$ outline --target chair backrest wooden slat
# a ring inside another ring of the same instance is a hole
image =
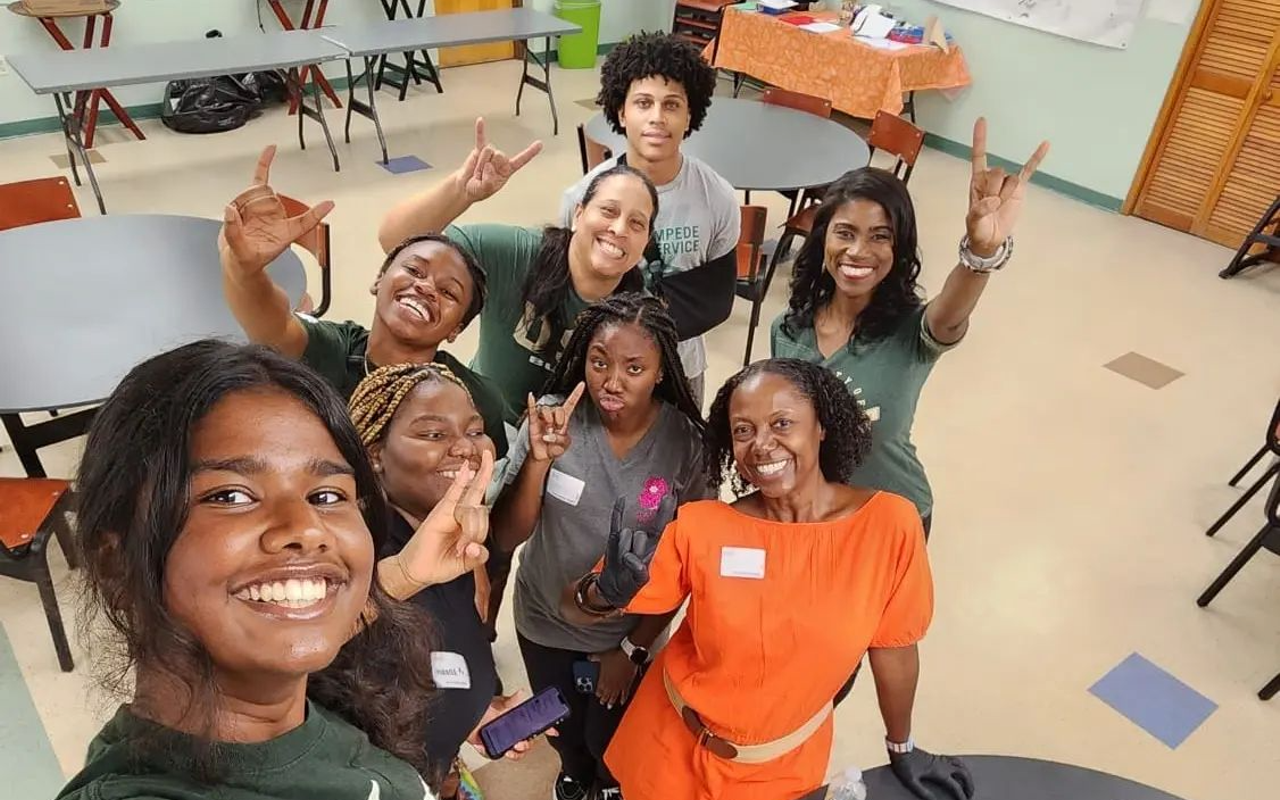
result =
[[[802,93],[769,86],[764,92],[761,99],[763,103],[780,106],[830,119],[832,111],[832,104],[830,100]]]
[[[0,231],[50,221],[79,218],[81,214],[73,191],[66,178],[55,177],[5,184],[0,184]]]
[[[11,551],[29,544],[33,540],[41,525],[70,485],[66,480],[50,479],[0,478],[0,542]]]
[[[758,275],[761,259],[761,250],[764,240],[767,221],[767,209],[760,206],[742,206],[740,235],[736,251],[737,259],[737,275],[740,280],[754,282]]]
[[[868,142],[873,151],[883,150],[895,156],[898,160],[893,170],[904,182],[909,180],[923,145],[924,131],[905,119],[883,111],[878,111],[872,126]]]

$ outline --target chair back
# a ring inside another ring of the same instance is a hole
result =
[[[318,317],[322,316],[327,311],[330,301],[331,271],[331,230],[328,222],[320,222],[316,227],[298,239],[294,243],[311,253],[316,259],[321,271],[322,294],[320,306],[315,306],[310,295],[305,293],[297,310]],[[298,200],[287,195],[277,194],[283,206],[286,215],[292,217],[304,214],[309,210],[309,206]]]
[[[768,104],[784,107],[825,118],[831,118],[832,104],[828,99],[775,87],[769,87],[764,92],[761,98],[761,102]]]
[[[584,175],[605,161],[612,157],[611,151],[603,144],[587,136],[584,124],[578,124],[577,129],[581,161]]]
[[[767,221],[767,209],[760,206],[741,206],[741,229],[736,251],[738,280],[754,284],[759,277],[761,263],[763,259],[761,250],[764,240]]]
[[[1267,441],[1269,450],[1275,455],[1280,456],[1280,401],[1278,401],[1272,417],[1269,423],[1267,434]]]
[[[79,218],[81,214],[73,191],[67,179],[62,177],[52,177],[5,184],[0,184],[0,231],[50,221]]]
[[[43,523],[70,485],[66,480],[52,479],[0,478],[0,550],[0,554],[13,557],[33,542],[40,531]]]
[[[923,146],[924,131],[905,119],[883,111],[878,111],[874,121],[868,141],[872,154],[878,149],[886,151],[898,159],[892,171],[905,182],[909,180],[920,152]]]

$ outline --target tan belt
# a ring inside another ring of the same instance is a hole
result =
[[[665,688],[671,703],[699,744],[721,759],[738,763],[757,764],[775,759],[791,751],[809,739],[820,727],[832,712],[833,704],[829,702],[800,727],[788,734],[772,741],[753,745],[739,745],[717,736],[709,729],[695,710],[686,704],[664,669],[663,678]]]

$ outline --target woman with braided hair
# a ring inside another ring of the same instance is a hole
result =
[[[492,456],[495,450],[466,385],[448,368],[438,364],[404,364],[377,368],[358,384],[349,402],[352,419],[390,505],[382,556],[393,555],[407,542],[418,525],[440,501],[460,470],[477,470],[485,452]],[[475,575],[469,572],[447,583],[433,585],[414,596],[412,601],[433,620],[431,670],[436,691],[425,732],[425,746],[429,767],[428,780],[443,800],[479,798],[478,790],[457,756],[464,740],[483,750],[478,728],[525,698],[517,696],[494,698],[496,670],[487,632],[477,606]],[[521,755],[529,746],[522,742],[512,754]]]
[[[602,757],[655,640],[673,615],[620,617],[603,626],[582,626],[567,621],[559,611],[563,586],[592,567],[603,555],[607,536],[600,524],[621,495],[629,519],[651,520],[675,498],[694,501],[708,496],[700,439],[703,422],[681,364],[676,326],[659,299],[626,292],[597,302],[579,315],[565,351],[539,405],[530,393],[527,417],[513,443],[505,477],[507,488],[494,506],[496,549],[507,554],[527,540],[516,576],[514,617],[522,655],[533,691],[559,686],[573,712],[551,743],[563,763],[553,793],[558,800],[582,800],[596,787],[597,797],[611,800],[622,796]]]

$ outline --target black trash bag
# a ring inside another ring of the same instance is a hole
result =
[[[166,86],[161,119],[167,127],[177,132],[202,134],[226,131],[242,127],[247,121],[261,112],[263,103],[256,89],[252,91],[234,76],[218,76],[214,78],[171,82]]]
[[[281,104],[289,99],[289,89],[286,77],[283,72],[276,70],[249,73],[236,76],[240,81],[246,90],[256,95],[263,106]]]

